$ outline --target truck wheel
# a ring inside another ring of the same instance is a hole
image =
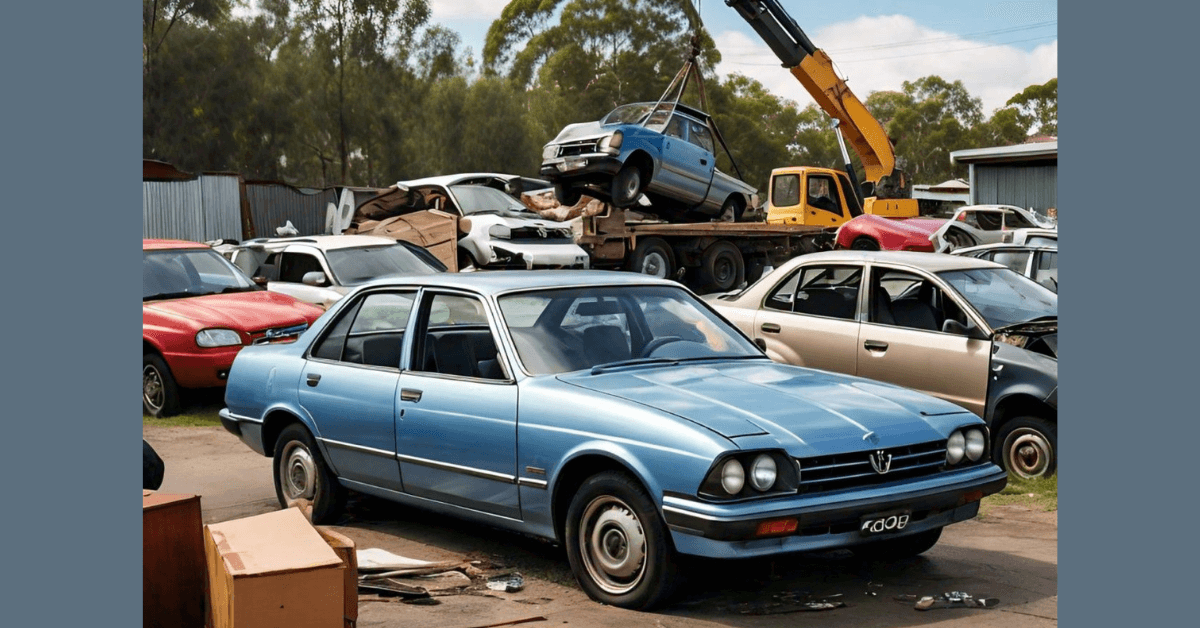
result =
[[[702,254],[700,273],[700,283],[707,291],[722,292],[736,289],[745,279],[745,267],[743,258],[738,248],[728,241],[720,240],[709,246]]]
[[[625,164],[613,179],[611,191],[612,204],[619,208],[625,208],[633,205],[641,194],[642,183],[640,170],[634,164]]]
[[[650,238],[640,239],[632,257],[630,270],[640,273],[660,278],[670,278],[675,271],[675,263],[672,250],[666,242],[658,238]]]
[[[580,202],[583,193],[578,189],[563,183],[555,184],[554,189],[556,198],[561,205],[567,207],[572,207]]]
[[[854,250],[875,251],[879,251],[881,248],[878,242],[866,236],[862,236],[853,241],[850,249]]]
[[[1056,425],[1035,416],[1021,416],[1006,422],[996,435],[993,456],[993,460],[1015,476],[1026,479],[1048,477],[1054,474],[1057,462],[1056,457],[1057,444]]]

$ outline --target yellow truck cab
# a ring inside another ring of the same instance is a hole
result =
[[[871,196],[865,199],[864,206],[861,210],[851,187],[850,179],[844,171],[817,167],[794,166],[774,169],[771,174],[766,219],[768,223],[785,225],[796,224],[820,226],[837,226],[863,213],[891,217],[915,217],[919,214],[917,201],[913,199],[879,199]]]

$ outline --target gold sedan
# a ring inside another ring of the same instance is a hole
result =
[[[999,264],[977,259],[929,253],[848,251],[809,254],[791,260],[741,292],[706,297],[709,303],[746,333],[775,361],[860,376],[908,387],[956,403],[985,419],[992,429],[993,457],[1011,472],[1022,477],[1048,476],[1055,472],[1057,439],[1057,294]]]

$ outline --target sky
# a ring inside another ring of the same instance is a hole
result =
[[[825,49],[852,90],[863,100],[873,91],[899,90],[903,82],[934,74],[951,81],[960,79],[972,95],[981,99],[985,116],[1003,105],[1008,98],[1027,87],[1057,77],[1057,5],[1056,1],[953,0],[843,0],[839,2],[818,2],[814,0],[780,0],[783,6],[819,49]],[[805,106],[813,100],[737,13],[721,0],[701,0],[701,16],[724,59],[715,69],[722,76],[737,72],[756,79],[777,95]],[[499,0],[430,0],[433,21],[457,31],[478,61],[489,25],[499,16],[505,3]]]

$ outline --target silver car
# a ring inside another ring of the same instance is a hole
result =
[[[810,254],[793,259],[740,293],[704,297],[777,361],[880,380],[925,392],[960,405],[988,421],[994,436],[993,460],[1001,461],[1011,473],[1024,477],[1047,476],[1055,472],[1057,444],[1057,294],[999,264],[967,257],[911,252],[836,251]]]
[[[1010,205],[974,205],[958,208],[952,217],[948,220],[936,231],[929,238],[937,252],[948,252],[955,249],[987,244],[1013,242],[1017,232],[1032,229],[1056,234],[1057,220],[1033,211]]]
[[[1058,250],[1056,246],[1045,246],[1002,244],[994,244],[953,250],[952,254],[992,261],[1003,265],[1030,278],[1057,293],[1058,286],[1057,277],[1057,254]]]

